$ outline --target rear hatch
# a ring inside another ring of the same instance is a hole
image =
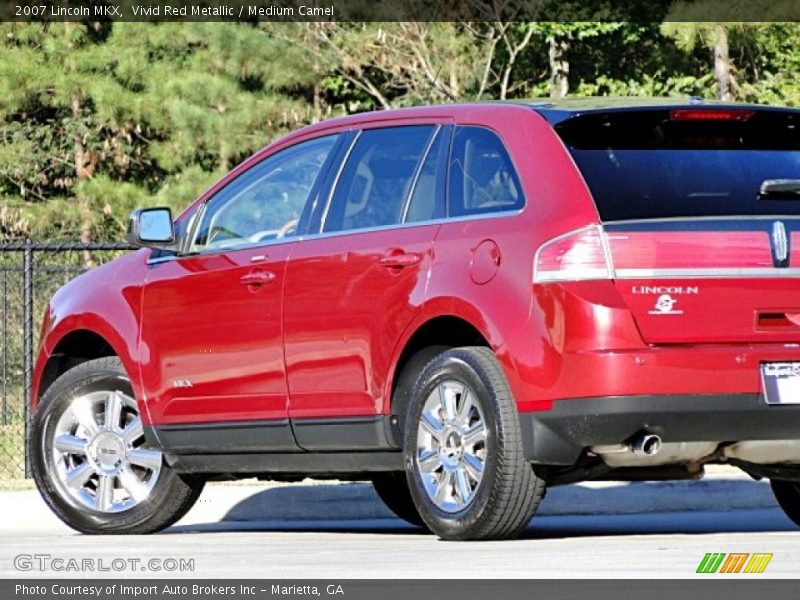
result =
[[[609,274],[632,312],[645,342],[656,343],[800,342],[800,113],[791,110],[718,107],[590,112],[563,121],[555,127],[581,171],[595,202],[603,226],[591,234],[602,242]]]

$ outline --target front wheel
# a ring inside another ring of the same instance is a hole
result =
[[[420,516],[432,531],[444,539],[459,540],[511,539],[519,534],[533,515],[544,494],[545,482],[536,476],[524,457],[517,409],[504,375],[492,351],[483,347],[464,347],[445,351],[436,356],[424,369],[413,390],[405,425],[404,445],[406,471],[410,491]]]
[[[141,419],[129,380],[118,357],[108,357],[82,363],[59,377],[45,393],[32,423],[29,447],[35,482],[45,501],[60,519],[72,528],[85,533],[125,534],[148,533],[160,530],[176,522],[193,506],[203,488],[204,480],[178,475],[165,463],[161,451],[147,446]]]
[[[777,480],[770,480],[772,489],[778,503],[788,517],[796,524],[800,527],[800,482]]]

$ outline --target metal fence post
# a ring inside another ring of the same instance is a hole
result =
[[[23,251],[23,337],[24,381],[24,404],[25,478],[31,477],[30,458],[28,452],[29,420],[31,412],[32,396],[33,354],[33,330],[34,326],[33,315],[33,250],[32,241],[27,239]]]
[[[9,422],[8,407],[8,329],[9,325],[8,312],[8,272],[4,267],[3,272],[2,299],[2,395],[2,424],[5,425]]]

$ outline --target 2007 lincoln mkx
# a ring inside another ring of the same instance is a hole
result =
[[[82,275],[55,293],[45,313],[32,395],[36,408],[29,448],[38,488],[57,516],[85,533],[148,533],[167,527],[189,511],[207,480],[251,477],[292,482],[306,477],[371,480],[379,496],[398,516],[450,540],[515,537],[534,514],[547,486],[592,479],[697,478],[708,463],[730,463],[757,477],[767,477],[787,515],[800,524],[800,110],[689,101],[494,103],[429,107],[356,115],[308,126],[266,147],[205,192],[175,220],[166,208],[143,209],[132,213],[127,238],[141,249]]]

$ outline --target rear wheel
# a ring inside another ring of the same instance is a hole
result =
[[[410,492],[421,517],[431,530],[444,539],[462,540],[504,539],[516,537],[531,518],[544,494],[545,482],[536,476],[524,457],[517,410],[503,373],[492,351],[483,347],[464,347],[441,352],[425,367],[414,389],[406,420],[404,440],[405,462]]]
[[[777,480],[770,481],[773,492],[780,506],[788,517],[796,524],[800,527],[800,483],[791,481]]]
[[[420,527],[426,526],[415,505],[409,489],[405,474],[401,472],[392,472],[375,476],[372,481],[375,491],[384,504],[398,517],[413,525]]]
[[[182,517],[195,503],[205,484],[201,479],[178,475],[165,463],[161,451],[147,446],[141,419],[129,380],[118,358],[108,357],[82,363],[57,379],[43,397],[32,424],[29,449],[37,487],[50,508],[69,526],[84,533],[150,533],[167,527]]]

